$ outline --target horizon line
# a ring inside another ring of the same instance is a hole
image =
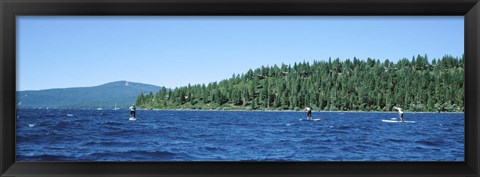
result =
[[[80,86],[62,87],[58,87],[39,89],[34,89],[16,90],[16,92],[35,91],[42,91],[49,90],[64,89],[87,88],[100,86],[117,82],[135,83],[140,84],[155,86],[160,88],[164,87],[168,89],[173,89],[187,86],[188,85],[198,85],[207,84],[215,82],[220,82],[225,79],[218,81],[207,81],[207,83],[188,83],[187,85],[167,87],[168,86],[161,86],[149,83],[140,82],[136,81],[129,81],[125,79],[121,79],[114,81],[109,81],[99,84],[87,86]],[[332,58],[334,57],[328,57],[328,59],[319,59],[321,60],[314,59],[311,64],[310,61],[305,60],[287,64],[283,63],[279,64],[267,65],[262,65],[258,68],[264,67],[271,67],[276,66],[280,67],[284,65],[289,66],[296,64],[307,63],[310,65],[316,62],[329,62],[329,60],[339,60],[342,62],[349,60],[357,59],[361,61],[366,61],[369,59],[376,61],[380,61],[381,59],[368,57],[364,59],[358,58],[354,56],[353,58],[348,58],[342,59],[338,57]],[[444,57],[449,57],[460,58],[465,55],[463,53],[462,56],[456,56],[449,54],[445,54],[440,58],[428,58],[428,54],[422,55],[419,54],[411,56],[413,57],[421,56],[422,57],[427,56],[427,60],[430,64],[434,60],[440,60]],[[401,60],[408,59],[410,62],[411,58],[404,57],[394,62],[389,59],[383,59],[383,63],[387,60],[397,65]],[[243,73],[232,73],[233,75],[244,74],[250,70],[258,69],[256,68],[249,68]],[[226,77],[231,77],[230,75]]]

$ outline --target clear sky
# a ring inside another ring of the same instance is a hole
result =
[[[174,88],[174,87],[219,81],[260,66],[290,64],[297,62],[334,59],[338,57],[342,60],[355,57],[364,60],[369,57],[382,60],[398,61],[398,59],[427,54],[430,60],[446,55],[461,56],[464,52],[464,16],[408,16],[400,17],[388,16],[340,17],[330,16],[254,17],[231,17],[145,16],[63,16],[17,16],[17,90],[33,90],[55,88],[93,86],[115,81],[124,80]]]

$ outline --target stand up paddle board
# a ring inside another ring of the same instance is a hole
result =
[[[316,119],[298,119],[301,121],[319,121],[322,119],[318,118]]]
[[[403,122],[399,120],[382,120],[382,122],[391,123],[415,123],[415,121],[403,121]]]
[[[131,117],[129,119],[130,121],[134,121],[138,119]]]

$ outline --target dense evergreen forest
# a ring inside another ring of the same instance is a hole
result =
[[[395,63],[388,60],[383,62],[373,59],[361,60],[356,58],[344,60],[337,59],[325,61],[303,62],[286,65],[287,64],[268,66],[249,70],[243,74],[233,74],[231,78],[206,84],[190,85],[173,89],[162,88],[159,92],[139,95],[137,99],[138,108],[149,109],[166,109],[239,110],[300,110],[307,106],[311,107],[316,111],[393,111],[392,106],[399,106],[408,111],[422,111],[435,112],[439,111],[458,112],[464,112],[464,57],[445,56],[440,59],[434,59],[429,62],[427,56],[419,56],[410,59],[404,58]]]

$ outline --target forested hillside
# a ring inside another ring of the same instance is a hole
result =
[[[185,109],[256,110],[299,110],[309,106],[318,111],[393,111],[392,106],[399,106],[408,111],[436,111],[464,112],[464,56],[460,57],[445,56],[440,59],[429,60],[426,55],[409,58],[402,59],[395,63],[388,60],[383,62],[373,59],[361,60],[356,58],[343,60],[338,59],[323,61],[306,62],[268,66],[249,70],[242,74],[234,74],[231,78],[220,81],[197,85],[189,85],[171,90],[164,87],[157,93],[143,94],[139,95],[137,99],[138,108],[153,109]]]

